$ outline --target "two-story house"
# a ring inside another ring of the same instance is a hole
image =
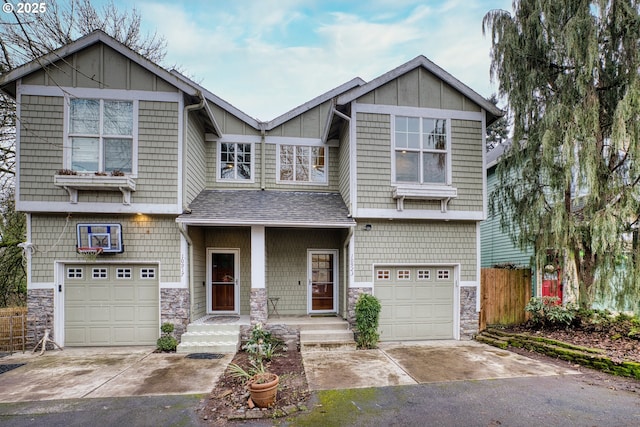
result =
[[[155,344],[161,323],[174,322],[179,336],[190,322],[212,315],[240,315],[254,322],[267,322],[271,298],[280,315],[335,315],[353,321],[355,303],[360,293],[373,293],[382,301],[381,339],[392,340],[469,338],[477,329],[480,270],[480,221],[486,217],[486,184],[484,172],[484,129],[503,112],[422,55],[372,81],[352,80],[271,121],[257,121],[180,74],[163,69],[98,31],[1,76],[0,89],[16,99],[18,111],[16,207],[27,214],[28,309],[31,332],[39,337],[48,326],[58,343],[65,346]]]

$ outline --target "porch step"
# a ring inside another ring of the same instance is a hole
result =
[[[187,326],[187,331],[181,337],[181,341],[176,350],[177,353],[233,353],[237,352],[240,346],[240,329],[239,325],[212,324],[204,324],[192,323]]]
[[[314,317],[313,322],[300,324],[300,347],[301,351],[317,351],[340,350],[355,350],[356,345],[353,332],[349,328],[348,322],[341,319],[315,319]]]

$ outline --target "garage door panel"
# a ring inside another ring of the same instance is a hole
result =
[[[135,301],[135,287],[132,285],[126,286],[122,286],[117,283],[113,290],[113,296],[115,301],[121,301],[128,302]]]
[[[148,286],[143,286],[138,288],[137,299],[140,302],[146,302],[157,301],[157,295],[158,291],[156,286],[150,286],[146,285]]]
[[[90,322],[107,322],[111,321],[111,306],[88,306],[87,309],[87,314],[86,319]]]
[[[149,265],[103,265],[97,267],[89,265],[80,265],[66,266],[65,283],[65,346],[154,345],[159,335],[159,291],[158,278],[141,280],[140,269],[145,268],[156,268]],[[99,272],[99,278],[93,278],[94,269]]]
[[[380,318],[380,326],[381,340],[453,339],[454,301],[454,291],[453,270],[449,267],[403,267],[381,267],[381,270],[391,270],[390,278],[383,280],[377,280],[382,275],[377,275],[374,284],[375,295],[379,298],[382,306]]]

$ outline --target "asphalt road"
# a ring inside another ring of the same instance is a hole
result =
[[[640,426],[640,397],[637,393],[616,389],[605,382],[593,382],[581,375],[552,376],[491,380],[461,381],[403,386],[323,391],[314,393],[309,413],[288,419],[254,421],[241,425],[265,426],[276,425],[299,426],[576,426]],[[77,399],[54,401],[0,404],[0,425],[5,426],[179,426],[198,425],[199,420],[195,410],[202,396],[161,396],[102,399]]]

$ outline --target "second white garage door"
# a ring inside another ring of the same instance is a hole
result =
[[[380,300],[382,308],[380,315],[380,337],[381,341],[411,340],[454,339],[454,267],[381,266],[375,268],[374,294]]]
[[[81,264],[77,265],[65,265],[65,346],[110,346],[133,345],[155,345],[159,334],[159,288],[157,265],[134,265]]]

